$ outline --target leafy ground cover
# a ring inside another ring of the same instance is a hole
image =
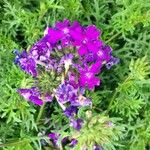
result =
[[[41,1],[23,0],[1,0],[0,4],[0,90],[0,149],[5,150],[26,150],[55,149],[47,135],[49,132],[56,132],[61,134],[63,139],[64,136],[73,136],[78,137],[78,144],[74,149],[78,150],[82,149],[85,142],[90,150],[91,143],[96,141],[104,150],[150,150],[150,77],[150,4],[149,0],[45,0]],[[87,95],[92,98],[93,105],[89,113],[89,108],[81,108],[77,116],[86,118],[86,125],[79,133],[75,133],[68,127],[68,119],[64,116],[62,111],[55,102],[46,104],[43,109],[28,102],[19,95],[16,91],[18,87],[28,87],[30,82],[31,77],[19,69],[13,62],[15,55],[11,52],[15,49],[23,50],[24,49],[29,49],[38,39],[42,37],[44,29],[48,26],[53,26],[56,21],[62,20],[66,18],[72,21],[77,20],[83,25],[95,24],[102,32],[102,39],[113,48],[113,55],[120,58],[120,63],[109,70],[105,69],[100,76],[102,82],[100,86],[96,88],[94,92],[88,92]],[[67,146],[58,148],[68,150],[73,148]],[[113,123],[112,128],[105,124],[110,121]]]

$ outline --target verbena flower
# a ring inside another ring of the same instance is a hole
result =
[[[33,45],[29,51],[31,56],[33,57],[31,58],[34,58],[35,62],[36,60],[38,64],[38,61],[41,62],[47,62],[50,56],[50,54],[52,50],[52,46],[50,42],[48,40],[48,36],[44,36],[43,38],[38,41]]]
[[[75,106],[70,106],[64,110],[64,114],[68,117],[72,117],[77,114],[78,108]]]
[[[95,54],[95,58],[96,56],[97,60],[100,60],[102,62],[109,62],[111,58],[111,54],[112,50],[110,46],[106,46],[106,45],[101,48],[103,49],[99,49]]]
[[[49,139],[50,138],[54,145],[55,146],[57,147],[58,145],[58,140],[60,135],[57,133],[51,132],[53,133],[48,134]]]
[[[79,82],[82,87],[86,87],[86,86],[91,90],[95,88],[93,87],[100,85],[100,79],[97,77],[94,76],[100,72],[101,64],[102,66],[101,62],[98,62],[96,63],[89,67],[90,66],[85,66],[84,68],[80,69],[79,73],[80,72]]]
[[[99,146],[95,145],[93,148],[93,150],[103,150],[103,148]]]
[[[64,47],[69,45],[70,43],[70,21],[66,19],[62,22],[57,22],[55,26],[60,32],[62,35],[62,40],[61,38],[62,44],[63,48]]]
[[[71,101],[71,105],[76,106],[83,106],[81,107],[85,106],[89,106],[93,103],[92,102],[90,98],[87,98],[81,94],[77,97],[79,98],[73,101]]]
[[[56,90],[56,93],[55,94],[59,102],[63,104],[68,103],[66,102],[76,101],[77,97],[78,99],[77,94],[77,89],[76,89],[71,85],[67,83],[62,83],[64,84],[60,84]]]
[[[83,124],[83,120],[79,118],[77,119],[71,119],[70,122],[70,126],[71,126],[75,129],[79,131],[81,128]]]
[[[20,66],[21,69],[35,77],[37,76],[36,63],[34,59],[28,55],[28,54],[25,50],[21,53],[17,52],[18,51],[15,52],[16,56],[14,61],[15,61],[16,64]]]
[[[47,102],[51,102],[53,100],[53,96],[51,94],[47,93],[44,95],[44,100]]]
[[[37,105],[42,105],[47,102],[52,102],[54,96],[60,106],[63,110],[64,115],[68,118],[70,122],[70,126],[79,131],[83,125],[84,120],[78,117],[78,109],[81,107],[92,106],[92,99],[86,97],[85,90],[94,90],[95,87],[100,85],[100,78],[97,76],[103,71],[102,68],[104,64],[108,70],[115,64],[119,63],[119,59],[112,56],[112,48],[104,43],[100,38],[101,32],[96,26],[90,25],[86,27],[75,21],[71,24],[69,20],[65,19],[65,20],[61,22],[57,22],[54,27],[47,27],[44,32],[44,36],[39,40],[27,51],[22,51],[21,53],[17,50],[14,51],[15,57],[14,61],[21,69],[27,73],[32,75],[34,80],[33,87],[27,89],[23,88],[18,89],[18,93],[26,99],[31,102]],[[56,133],[52,133],[48,135],[54,144],[57,145],[57,142],[61,135]],[[77,139],[72,139],[70,144],[73,148],[77,143]],[[101,150],[101,148],[95,145],[94,150]]]
[[[78,52],[80,56],[81,54],[81,56],[86,54],[90,52],[91,51],[96,52],[94,51],[98,51],[99,48],[103,45],[102,41],[98,40],[100,33],[100,32],[95,26],[91,25],[92,26],[89,26],[85,28],[81,26],[78,26],[72,30],[71,31],[71,36],[73,39],[73,44],[74,46],[78,46],[79,47]]]
[[[78,142],[78,140],[74,139],[72,139],[70,145],[71,147],[75,147]]]
[[[106,67],[107,69],[111,69],[111,67],[119,63],[120,61],[120,59],[115,57],[111,56],[111,58],[109,62],[107,64],[106,62]]]
[[[43,105],[43,101],[40,97],[40,95],[39,90],[35,87],[30,88],[32,89],[18,89],[18,92],[26,99],[32,102],[37,105]]]

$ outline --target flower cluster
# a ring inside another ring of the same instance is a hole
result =
[[[71,24],[69,20],[65,20],[62,22],[57,22],[54,27],[47,27],[42,38],[38,41],[27,51],[24,50],[21,54],[19,51],[15,50],[14,53],[16,55],[15,59],[15,63],[23,70],[27,73],[33,76],[36,81],[34,86],[29,89],[18,89],[18,92],[26,99],[37,105],[42,105],[47,102],[51,102],[55,98],[60,106],[63,110],[65,115],[70,119],[70,125],[74,128],[79,131],[84,123],[83,119],[77,118],[78,107],[91,106],[92,102],[90,98],[85,98],[85,90],[94,90],[95,86],[100,86],[100,79],[97,75],[102,71],[102,66],[105,65],[109,70],[115,63],[116,65],[119,61],[118,59],[113,57],[111,53],[112,51],[111,46],[105,45],[103,41],[99,39],[101,31],[97,29],[94,25],[90,25],[86,27],[80,25],[76,20]],[[54,134],[50,134],[49,137],[52,138],[54,143],[56,143],[58,136]],[[43,74],[47,74],[51,80],[51,81],[44,80]]]

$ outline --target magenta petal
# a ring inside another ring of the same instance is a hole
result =
[[[52,28],[48,28],[49,42],[51,43],[55,43],[59,41],[57,40],[60,40],[63,36],[62,32]]]
[[[37,75],[36,64],[34,59],[30,58],[28,61],[28,65],[26,66],[28,71],[32,76],[36,77]]]
[[[79,27],[81,27],[80,23],[78,21],[74,21],[71,27],[73,29]]]
[[[104,43],[98,40],[95,41],[91,41],[86,44],[89,50],[89,51],[94,53],[98,52],[101,47],[102,47],[103,44]]]
[[[93,25],[91,25],[87,27],[87,29],[86,34],[89,39],[98,39],[99,35],[100,35],[100,31]]]
[[[94,52],[94,53],[98,51],[99,49],[99,47],[92,42],[89,42],[86,44],[90,52]]]
[[[89,82],[88,86],[90,90],[93,90],[95,86],[99,86],[100,84],[100,79],[97,77],[96,77],[92,78],[93,79]]]
[[[79,79],[80,86],[83,87],[86,85],[86,78],[81,75]]]
[[[62,29],[69,26],[70,25],[70,21],[66,19],[62,22],[57,22],[55,26],[57,27],[55,28]]]
[[[18,89],[18,91],[17,89],[18,93],[26,99],[30,99],[29,98],[31,95],[31,89]]]
[[[77,40],[78,41],[82,41],[83,39],[83,31],[81,27],[79,26],[76,27],[70,30],[70,34],[74,41],[75,40],[76,41]]]
[[[86,44],[90,52],[91,51],[92,53],[93,50],[96,51],[98,51],[96,47],[96,50],[95,49],[95,47],[92,42],[89,42]]]
[[[102,62],[100,61],[97,62],[91,66],[90,71],[96,74],[99,73],[102,66]]]
[[[85,46],[81,46],[78,50],[79,55],[81,56],[87,54],[88,52],[87,48]]]
[[[97,48],[102,48],[103,44],[104,45],[103,41],[99,40],[95,40],[94,42],[93,40],[93,45]]]
[[[72,146],[70,147],[75,147],[75,145],[79,142],[75,139],[72,139],[70,145]]]
[[[29,98],[29,100],[35,104],[40,106],[43,105],[43,101],[36,96],[32,96],[32,94]]]

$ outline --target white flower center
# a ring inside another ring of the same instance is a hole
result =
[[[97,53],[98,56],[102,56],[103,54],[103,52],[99,50]]]
[[[26,98],[24,99],[30,99],[28,98],[32,95],[28,92],[22,95]]]
[[[69,29],[68,28],[64,28],[63,30],[64,34],[68,34],[69,33]]]
[[[36,56],[37,54],[37,50],[33,50],[32,53],[33,56]]]
[[[40,56],[40,61],[45,61],[46,59],[46,57],[44,56]]]
[[[88,38],[84,38],[82,42],[85,44],[86,44],[88,40],[86,39]]]
[[[91,78],[92,74],[93,73],[88,72],[87,74],[86,72],[86,77]]]

